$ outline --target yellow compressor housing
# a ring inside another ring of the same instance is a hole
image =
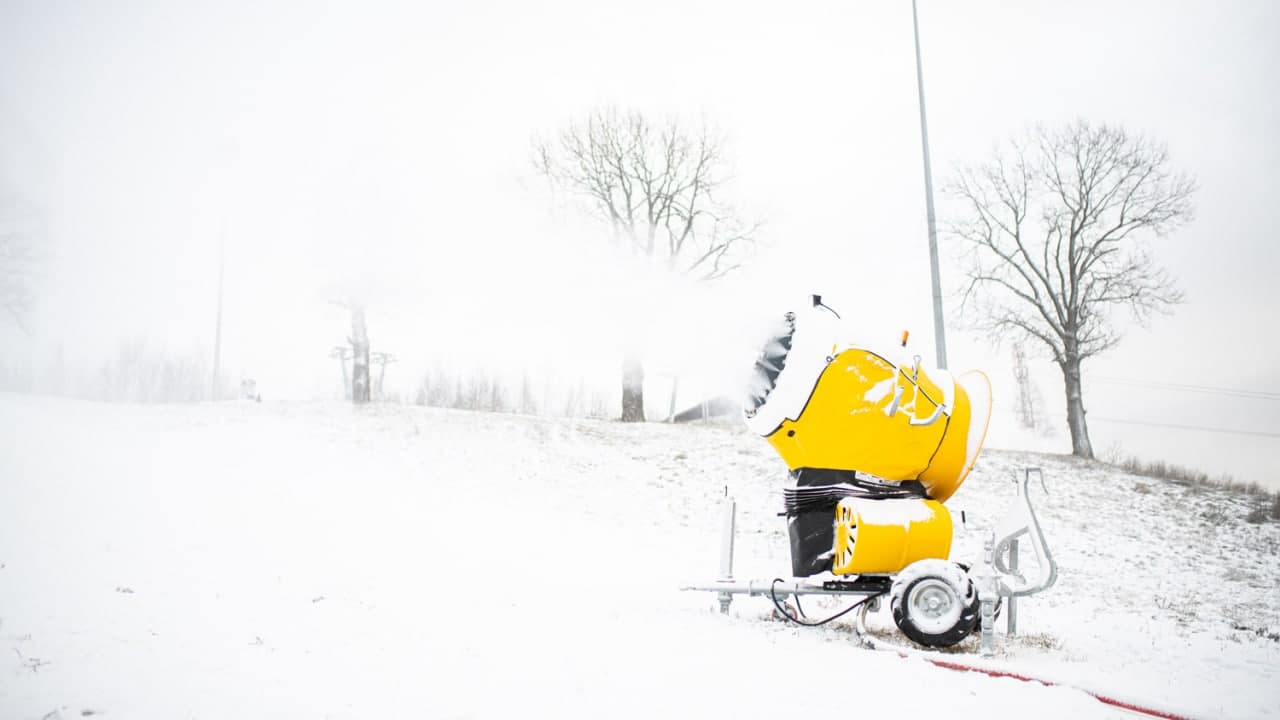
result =
[[[838,574],[894,573],[918,560],[930,558],[946,559],[949,555],[953,532],[950,514],[942,504],[934,500],[916,499],[886,499],[844,498],[837,504],[835,522],[835,537],[832,572]]]

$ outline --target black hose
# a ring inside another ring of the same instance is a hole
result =
[[[860,607],[871,600],[886,594],[884,591],[870,595],[835,614],[822,620],[814,622],[806,622],[792,616],[780,603],[776,594],[776,583],[785,582],[782,578],[775,578],[772,582],[770,588],[770,598],[778,612],[789,622],[806,627],[818,627],[829,623]]]

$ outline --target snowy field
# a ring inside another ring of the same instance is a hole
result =
[[[1066,683],[1061,688],[939,669],[919,659],[857,649],[847,624],[808,630],[768,621],[768,600],[739,599],[728,618],[713,611],[713,597],[676,590],[683,583],[714,578],[718,564],[719,499],[726,486],[739,502],[738,577],[770,578],[790,568],[780,505],[784,466],[765,443],[738,425],[670,426],[480,414],[410,407],[307,404],[124,406],[0,394],[0,718],[496,718],[501,717],[660,718],[812,717],[840,712],[880,718],[1131,718],[1070,685],[1196,718],[1280,718],[1280,523],[1245,524],[1249,499],[1169,484],[1062,458],[989,451],[948,507],[966,511],[969,527],[958,530],[953,559],[977,559],[984,534],[1013,498],[1012,474],[1025,465],[1043,466],[1050,494],[1032,491],[1061,574],[1054,589],[1020,604],[1017,637],[996,636],[1001,667]],[[952,657],[977,660],[977,638],[968,639]],[[898,638],[883,610],[871,622],[885,636]]]

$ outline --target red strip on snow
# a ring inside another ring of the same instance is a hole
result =
[[[1103,703],[1129,711],[1165,720],[1191,720],[1185,716],[1145,707],[1096,693],[1086,689],[1063,685],[1055,682],[1007,671],[977,667],[949,661],[920,656],[917,656],[936,666],[952,670],[964,672],[976,672],[995,677],[1006,677],[1026,682],[1033,682],[1052,687],[1071,687],[1086,693]],[[898,653],[904,657],[911,657],[904,653]]]

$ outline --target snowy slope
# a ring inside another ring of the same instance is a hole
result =
[[[738,600],[728,618],[712,612],[712,597],[676,590],[685,581],[713,578],[718,559],[718,499],[727,485],[739,502],[738,576],[770,578],[790,567],[779,509],[783,466],[764,443],[738,426],[631,425],[381,406],[358,410],[339,404],[124,406],[0,394],[0,718],[459,717],[778,717],[850,709],[885,717],[1128,717],[1076,690],[959,673],[853,647],[847,625],[809,631],[766,621],[768,601]],[[966,510],[970,528],[957,533],[956,560],[977,557],[984,527],[996,520],[1013,495],[1010,473],[1029,463],[1044,466],[1051,494],[1034,496],[1061,571],[1057,587],[1020,605],[1020,636],[997,639],[1006,666],[1197,717],[1280,718],[1280,643],[1262,636],[1280,631],[1280,525],[1245,525],[1240,500],[1051,457],[988,452],[949,506]],[[875,616],[874,625],[890,635],[889,618]]]

